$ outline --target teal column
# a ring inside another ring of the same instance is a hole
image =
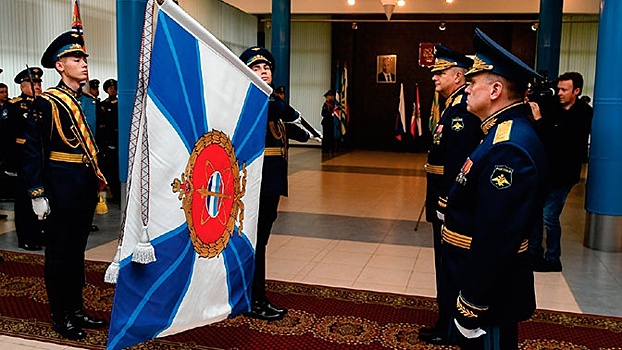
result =
[[[147,0],[116,0],[117,26],[117,46],[118,100],[119,156],[119,177],[121,184],[121,208],[125,208],[125,199],[127,178],[129,133],[134,100],[138,77],[138,67],[145,10]]]
[[[552,80],[556,79],[559,73],[559,66],[563,4],[563,0],[540,0],[540,9],[539,18],[537,56],[536,70],[540,72],[546,72],[545,76],[548,80]]]
[[[599,23],[594,98],[594,119],[593,117],[585,207],[588,213],[584,245],[590,248],[603,251],[614,252],[622,251],[622,181],[620,180],[622,172],[622,88],[619,79],[622,75],[622,65],[616,63],[622,55],[622,25],[619,20],[622,16],[622,0],[601,0],[601,10]]]
[[[290,91],[289,87],[290,83],[290,34],[291,24],[290,20],[291,16],[291,0],[272,0],[272,24],[271,51],[275,60],[275,70],[273,78],[274,87],[281,86],[285,86],[287,99],[289,101]]]

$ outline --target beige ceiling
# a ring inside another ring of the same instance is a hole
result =
[[[443,0],[406,0],[406,6],[395,8],[394,14],[464,14],[468,13],[481,14],[497,13],[501,14],[518,13],[539,13],[540,0],[454,0],[453,4],[448,4]],[[291,0],[292,8],[292,14],[363,14],[384,13],[380,0],[356,0],[355,6],[348,6],[346,0]],[[243,11],[252,14],[264,14],[271,13],[272,0],[222,0]],[[599,14],[599,0],[564,0],[564,7],[563,12],[567,14]]]

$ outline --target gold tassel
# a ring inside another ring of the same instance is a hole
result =
[[[103,191],[99,193],[99,200],[98,202],[95,210],[96,214],[100,215],[107,214],[108,212],[108,207],[105,200],[105,195],[104,197],[105,191],[104,193]]]

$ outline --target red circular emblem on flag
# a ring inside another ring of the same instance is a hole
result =
[[[227,135],[219,131],[215,130],[204,135],[196,142],[181,180],[177,179],[172,183],[174,192],[180,192],[180,197],[187,221],[191,237],[195,250],[202,257],[210,258],[218,255],[225,249],[233,232],[241,203],[240,199],[244,192],[240,187],[239,167],[231,142]]]

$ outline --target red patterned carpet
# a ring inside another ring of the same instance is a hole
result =
[[[428,298],[270,281],[268,288],[271,301],[290,308],[288,315],[281,321],[269,323],[240,316],[215,324],[138,345],[131,349],[345,349],[458,349],[454,347],[435,347],[419,343],[417,339],[419,328],[434,324],[436,303]],[[107,335],[105,330],[89,331],[85,341],[73,342],[60,338],[52,331],[43,279],[43,256],[2,251],[5,261],[0,264],[0,334],[93,349],[105,349]],[[538,310],[531,320],[520,325],[520,349],[575,349],[622,350],[622,319],[596,316]],[[102,281],[107,263],[87,262],[87,286],[85,290],[85,308],[94,315],[109,319],[114,288]]]

